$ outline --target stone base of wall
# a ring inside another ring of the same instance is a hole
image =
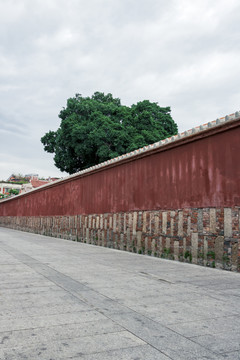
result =
[[[136,211],[124,213],[83,215],[72,216],[24,217],[0,217],[0,226],[61,238],[112,248],[168,259],[236,271],[240,271],[240,207],[233,208],[217,208],[189,209],[165,211]]]

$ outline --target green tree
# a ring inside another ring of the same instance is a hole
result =
[[[10,189],[9,192],[9,194],[18,195],[20,191],[21,190],[15,189]]]
[[[55,131],[50,131],[41,138],[41,141],[44,146],[44,150],[50,153],[54,153],[54,160],[56,167],[71,174],[86,168],[160,140],[177,133],[177,126],[170,114],[170,107],[161,107],[156,103],[145,100],[129,107],[121,105],[120,99],[114,97],[110,94],[106,94],[100,92],[96,92],[90,97],[83,97],[77,93],[75,97],[67,99],[67,106],[60,111],[59,117],[61,120],[60,127]]]

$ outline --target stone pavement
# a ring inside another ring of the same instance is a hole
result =
[[[8,360],[12,359],[49,360],[67,359],[102,360],[116,359],[129,360],[156,360],[220,359],[235,360],[240,359],[240,274],[213,269],[124,252],[116,250],[0,228],[0,359]]]

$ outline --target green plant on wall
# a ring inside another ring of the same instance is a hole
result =
[[[192,255],[190,251],[188,250],[186,250],[184,254],[184,258],[190,262],[192,262]]]
[[[223,253],[222,259],[222,263],[224,268],[229,269],[230,265],[230,261],[229,256],[225,253],[224,255]]]
[[[208,251],[207,256],[208,259],[213,259],[214,261],[215,257],[215,252],[213,251]]]
[[[169,259],[173,258],[171,253],[171,249],[169,248],[164,248],[162,255],[161,253],[161,258]]]

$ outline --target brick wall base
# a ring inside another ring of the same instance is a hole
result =
[[[24,231],[102,246],[163,258],[235,271],[240,271],[240,207],[232,208],[213,208],[173,210],[165,211],[135,211],[125,213],[81,215],[74,216],[34,217],[0,217],[0,226],[11,228]]]

